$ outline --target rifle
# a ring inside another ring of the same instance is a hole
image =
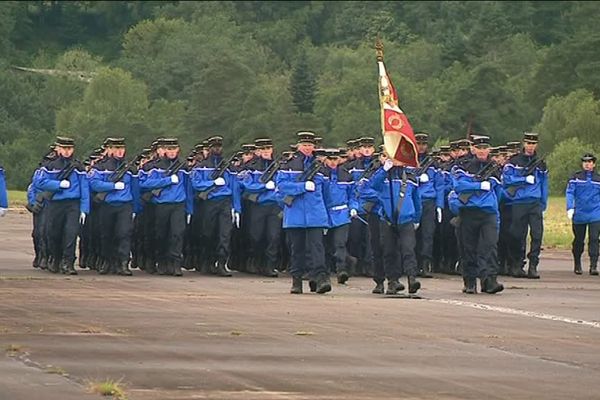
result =
[[[358,181],[360,181],[364,179],[370,179],[374,174],[381,166],[382,165],[380,159],[375,159],[377,160],[373,160],[367,169],[365,169],[359,178]]]
[[[185,163],[177,158],[169,167],[165,172],[165,177],[173,175],[178,173],[181,169],[185,167]],[[159,197],[162,192],[164,188],[157,188],[142,194],[142,201],[148,202],[154,197]]]
[[[71,161],[61,170],[57,176],[58,181],[66,180],[76,168],[76,164]],[[41,192],[36,195],[36,203],[39,203],[41,209],[44,200],[51,200],[53,199],[55,192],[45,191],[46,192]]]
[[[521,172],[521,176],[527,176],[533,174],[537,168],[545,162],[545,156],[533,159]],[[520,184],[516,185],[509,186],[506,190],[510,197],[514,197],[517,191],[522,188],[526,186],[526,184]]]
[[[138,165],[143,157],[143,153],[138,155],[132,161],[128,162],[122,162],[116,170],[110,175],[109,181],[115,183],[121,181],[125,175],[130,169],[133,165]],[[94,201],[100,202],[104,201],[109,192],[97,192],[94,197]]]
[[[421,164],[421,166],[416,170],[415,171],[415,176],[419,176],[425,173],[435,162],[435,158],[431,156],[427,156]]]
[[[234,154],[230,156],[227,160],[223,159],[221,161],[217,166],[210,177],[213,181],[219,178],[222,178],[225,172],[238,157],[238,153],[234,153]],[[207,200],[210,193],[211,193],[218,188],[214,185],[206,190],[198,193],[198,198],[201,200]]]
[[[281,164],[283,160],[283,155],[280,155],[267,167],[259,179],[259,183],[265,184],[270,181],[272,181],[275,175],[279,170],[281,168]],[[252,202],[256,202],[260,193],[248,193],[244,195],[244,198]]]
[[[321,161],[320,163],[316,158],[309,166],[305,171],[298,176],[297,182],[305,182],[313,179],[315,175],[319,172],[322,166]],[[294,200],[294,196],[289,195],[284,197],[283,201],[287,206],[291,206]]]
[[[479,181],[486,181],[500,170],[500,165],[494,162],[491,162],[487,164],[476,174],[475,178]],[[467,204],[472,197],[476,192],[465,192],[458,196],[459,200],[464,204]]]

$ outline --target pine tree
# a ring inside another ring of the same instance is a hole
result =
[[[313,113],[316,91],[316,81],[309,67],[304,54],[302,54],[299,58],[293,70],[290,85],[290,91],[292,95],[293,103],[298,113]]]

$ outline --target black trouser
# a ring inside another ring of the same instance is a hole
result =
[[[273,269],[277,267],[279,263],[280,244],[282,227],[281,212],[281,208],[276,204],[268,204],[262,205],[256,204],[252,204],[250,212],[249,223],[248,227],[251,244],[252,253],[255,259],[259,259],[264,255],[267,268]]]
[[[415,252],[416,237],[413,223],[406,223],[401,225],[393,226],[387,222],[381,221],[379,225],[381,234],[381,240],[383,251],[383,263],[385,271],[385,275],[388,281],[397,280],[402,276],[403,272],[407,276],[414,277],[417,273],[417,262]]]
[[[580,262],[581,256],[584,250],[584,243],[587,229],[588,233],[588,252],[590,259],[592,265],[596,264],[598,260],[599,254],[600,226],[600,221],[586,224],[577,224],[573,223],[572,226],[574,237],[572,244],[572,253],[575,260]]]
[[[144,263],[144,270],[148,273],[154,273],[156,269],[156,265],[158,253],[158,245],[156,242],[155,215],[157,206],[151,203],[145,203],[142,215],[143,242],[142,244]]]
[[[327,233],[325,236],[325,251],[327,266],[330,271],[334,269],[336,272],[347,271],[346,264],[347,247],[348,235],[350,227],[350,223],[344,225],[328,229]]]
[[[423,199],[422,206],[422,214],[419,228],[417,231],[417,251],[418,267],[422,268],[424,260],[431,262],[433,258],[433,243],[436,225],[436,207],[435,200],[431,199]]]
[[[214,261],[227,262],[230,254],[232,227],[232,219],[231,212],[232,206],[230,197],[227,197],[222,199],[205,201],[203,205],[204,213],[202,217],[203,223],[203,230],[207,240],[208,249],[211,252],[210,257],[212,264]]]
[[[43,207],[39,212],[33,214],[33,227],[32,236],[34,245],[34,249],[35,253],[37,259],[47,259],[49,255],[49,251],[47,229],[47,219],[48,211],[47,207]]]
[[[443,213],[443,217],[441,227],[441,234],[442,260],[445,272],[453,272],[459,259],[459,251],[456,228],[450,223],[451,219],[455,217],[451,212],[449,207],[446,205]]]
[[[323,241],[323,228],[290,228],[285,230],[289,238],[291,245],[291,252],[290,273],[292,277],[299,278],[308,273],[310,279],[314,280],[320,275],[329,273],[326,266],[325,259]]]
[[[511,254],[511,241],[513,240],[510,232],[512,216],[511,205],[501,204],[500,207],[500,230],[498,244],[498,262],[501,269],[499,272],[504,273],[508,272],[506,267],[514,264],[515,258]]]
[[[541,250],[543,231],[543,224],[542,207],[540,202],[526,204],[512,204],[512,211],[511,234],[514,240],[511,251],[516,256],[516,260],[525,260],[527,233],[529,227],[530,231],[531,241],[530,247],[530,251],[527,257],[531,265],[537,266],[539,263],[539,257]]]
[[[182,259],[183,241],[186,223],[185,203],[167,203],[165,204],[155,204],[154,208],[155,228],[155,242],[158,252],[157,260],[160,265],[181,265]]]
[[[63,261],[71,265],[75,260],[75,254],[77,237],[79,232],[80,200],[75,200],[49,201],[48,210],[47,231],[49,235],[50,251],[55,262]]]
[[[496,249],[498,239],[497,222],[497,215],[487,213],[475,208],[462,208],[460,211],[460,234],[464,252],[463,257],[463,276],[467,278],[479,278],[484,279],[489,276],[496,276],[497,274]]]
[[[351,222],[349,230],[348,247],[348,253],[357,259],[357,269],[356,273],[359,275],[367,274],[367,270],[372,263],[373,256],[372,252],[369,227],[356,218],[353,218]],[[370,213],[368,214],[361,214],[360,217],[366,220],[369,218]]]
[[[119,263],[128,262],[131,250],[131,240],[133,228],[132,213],[132,204],[128,203],[117,205],[111,205],[107,203],[102,203],[99,208],[99,223],[101,242],[101,249],[102,255],[105,260]]]

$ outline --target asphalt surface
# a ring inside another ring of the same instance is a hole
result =
[[[0,400],[31,399],[62,400],[100,398],[86,393],[86,383],[106,379],[121,380],[129,399],[151,400],[216,399],[475,399],[600,399],[600,277],[574,276],[565,253],[545,254],[541,267],[541,281],[502,278],[507,289],[499,295],[463,295],[461,278],[442,275],[422,281],[421,300],[371,295],[372,283],[368,278],[352,278],[346,286],[335,285],[331,294],[289,295],[289,278],[267,279],[237,273],[233,278],[218,278],[187,271],[183,278],[150,276],[135,270],[133,277],[99,276],[87,270],[72,278],[51,274],[31,268],[30,215],[13,212],[0,221],[0,344],[7,355],[0,357]]]

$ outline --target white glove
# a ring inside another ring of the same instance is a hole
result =
[[[124,190],[125,188],[125,183],[123,182],[116,182],[114,185],[114,189],[117,190]]]
[[[136,216],[136,213],[132,213],[132,221],[135,220]]]
[[[172,175],[171,176],[171,180],[172,184],[177,184],[179,183],[179,179],[178,175],[174,175],[176,174]]]
[[[8,210],[5,208],[0,208],[0,217],[3,217],[6,213],[7,215]]]
[[[526,182],[527,183],[532,185],[535,184],[535,176],[533,175],[528,175],[525,180]]]
[[[275,183],[273,181],[269,181],[265,184],[265,188],[268,190],[274,190],[275,188]]]
[[[482,181],[480,185],[481,190],[486,191],[490,191],[491,189],[491,183],[488,181]]]
[[[189,225],[191,222],[192,215],[191,214],[187,214],[186,217],[186,223]]]
[[[420,225],[420,223],[415,223],[413,224],[415,231],[419,229]]]
[[[80,213],[79,223],[82,225],[84,225],[86,220],[86,214],[82,212],[83,213]]]
[[[429,182],[429,178],[428,174],[424,173],[420,175],[419,180],[421,183],[425,183]]]
[[[388,159],[384,162],[383,167],[384,171],[389,171],[393,166],[393,161],[390,159]]]
[[[438,207],[436,209],[437,222],[440,223],[442,222],[442,208]]]
[[[232,223],[232,224],[238,228],[240,227],[240,213],[236,212],[235,209],[231,209]]]
[[[63,180],[59,182],[59,187],[63,189],[67,189],[70,188],[71,185],[69,180]]]
[[[312,181],[306,181],[305,184],[305,190],[309,192],[314,192],[316,188],[315,183]]]
[[[218,177],[218,178],[214,180],[214,184],[217,186],[224,186],[226,183],[224,178],[222,177]]]
[[[573,209],[569,209],[567,212],[567,216],[569,220],[572,220],[574,215],[575,210]]]
[[[350,213],[351,218],[355,218],[358,214],[357,210],[353,209],[352,210],[351,208]]]

